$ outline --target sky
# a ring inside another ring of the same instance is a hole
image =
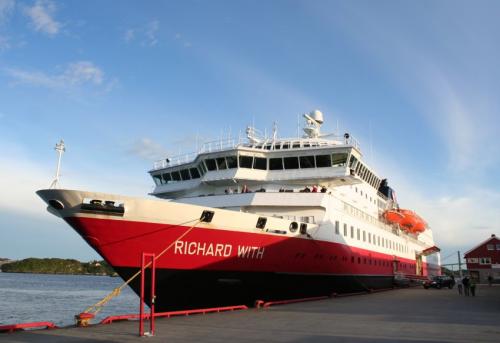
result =
[[[146,196],[154,184],[147,173],[157,159],[195,150],[195,139],[209,140],[244,130],[248,123],[269,131],[276,120],[280,137],[296,136],[297,116],[317,108],[325,114],[323,130],[349,132],[361,142],[366,162],[396,190],[401,207],[415,209],[432,227],[437,245],[442,248],[442,257],[455,256],[457,250],[466,251],[495,233],[500,235],[500,139],[500,67],[500,1],[292,1],[153,1],[110,1],[0,0],[0,245],[0,258],[59,257],[89,260],[99,256],[61,220],[49,214],[34,191],[49,186],[55,173],[55,143],[64,138],[67,149],[62,162],[61,187],[142,196]],[[443,263],[457,262],[451,258]]]

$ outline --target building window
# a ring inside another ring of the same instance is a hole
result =
[[[335,233],[337,234],[341,233],[339,231],[339,221],[335,221]]]
[[[496,249],[499,250],[500,250],[500,244],[496,244]]]
[[[494,250],[494,244],[487,244],[487,250]]]
[[[478,259],[480,260],[479,263],[482,264],[491,264],[491,258],[489,257],[485,257]]]

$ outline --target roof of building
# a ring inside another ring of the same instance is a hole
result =
[[[471,249],[464,253],[464,256],[468,255],[470,253],[480,247],[486,244],[492,240],[494,239],[498,239],[498,237],[494,234],[492,234],[488,239],[477,245]]]

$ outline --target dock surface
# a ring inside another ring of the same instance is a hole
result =
[[[149,342],[346,342],[360,343],[377,342],[500,342],[500,286],[478,286],[476,297],[459,296],[457,290],[412,288],[392,290],[384,292],[283,305],[262,309],[254,309],[212,314],[156,319],[156,336],[147,338],[138,338],[138,321],[127,321],[104,325],[97,325],[86,328],[66,328],[51,330],[39,330],[0,335],[0,342],[137,342],[145,339]]]

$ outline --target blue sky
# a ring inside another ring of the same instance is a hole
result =
[[[87,260],[97,256],[67,225],[48,214],[34,192],[49,185],[55,169],[54,144],[63,137],[68,147],[63,159],[62,186],[144,196],[153,186],[146,172],[156,158],[194,150],[195,136],[214,140],[223,132],[243,130],[252,121],[262,129],[277,121],[280,136],[293,136],[296,131],[297,115],[318,108],[326,115],[325,131],[333,130],[337,124],[360,140],[367,160],[397,191],[401,206],[417,210],[433,226],[435,238],[445,257],[458,248],[463,251],[499,231],[500,215],[500,142],[497,136],[500,129],[500,43],[500,4],[496,1],[196,1],[85,1],[79,2],[0,0],[0,233],[0,256],[19,258],[34,256],[72,257]]]

